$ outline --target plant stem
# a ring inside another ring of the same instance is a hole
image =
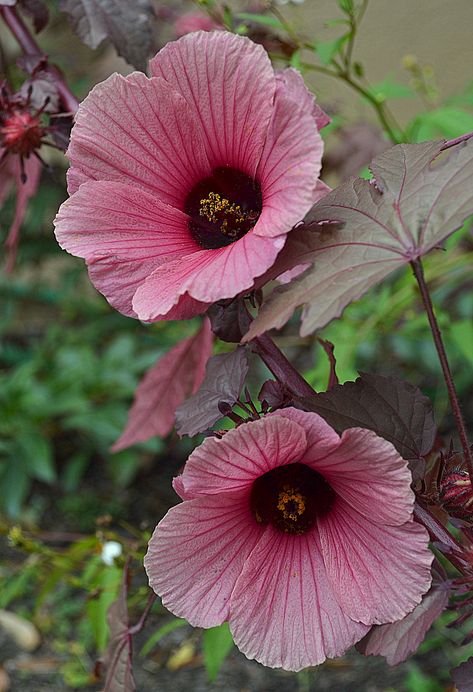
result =
[[[473,137],[473,132],[469,132],[454,139],[446,141],[444,145],[442,146],[442,150],[445,150],[465,141],[466,141]]]
[[[272,340],[266,333],[261,336],[257,337],[251,341],[253,349],[261,358],[271,372],[285,387],[292,395],[300,397],[312,397],[316,392],[306,381],[293,366]]]
[[[383,103],[379,102],[371,92],[353,80],[351,76],[345,71],[341,71],[337,75],[353,89],[369,101],[375,110],[380,121],[386,133],[387,133],[393,144],[398,144],[401,140],[397,135],[389,122],[385,107],[384,107]]]
[[[59,69],[55,65],[50,65],[46,62],[47,58],[31,34],[28,28],[16,11],[14,7],[6,7],[4,6],[0,8],[0,15],[26,55],[36,56],[44,59],[46,63],[43,69],[46,72],[53,78],[60,98],[63,105],[67,112],[74,114],[77,110],[79,103],[77,99],[67,85]]]
[[[138,622],[134,626],[130,627],[129,632],[130,635],[135,635],[139,633],[143,628],[147,618],[156,599],[156,594],[152,592],[148,595],[148,600],[145,608]]]
[[[465,461],[466,462],[472,486],[473,486],[473,459],[463,418],[455,386],[448,361],[439,326],[435,314],[429,291],[425,281],[423,266],[420,258],[411,261],[413,272],[418,284],[423,302],[428,318],[431,330],[446,384],[452,409],[455,419],[458,433],[462,447]]]

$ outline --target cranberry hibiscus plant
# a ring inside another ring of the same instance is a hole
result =
[[[275,72],[264,49],[247,38],[222,31],[192,33],[165,46],[150,62],[148,74],[115,75],[95,87],[77,110],[69,148],[68,199],[60,208],[54,225],[60,247],[85,260],[91,281],[117,311],[146,322],[203,316],[199,330],[160,359],[139,384],[126,428],[114,447],[115,451],[175,428],[180,435],[206,434],[173,484],[181,501],[156,526],[144,563],[151,587],[171,612],[204,629],[228,622],[234,641],[246,655],[268,666],[297,670],[340,655],[354,644],[364,654],[381,654],[394,665],[413,653],[451,598],[462,623],[473,599],[472,498],[473,460],[450,369],[423,272],[421,256],[435,250],[473,214],[473,144],[467,135],[456,140],[395,145],[371,162],[372,180],[352,179],[331,192],[319,178],[323,148],[320,131],[329,121],[294,68]],[[302,305],[301,336],[312,334],[340,315],[346,306],[405,264],[411,265],[431,327],[458,432],[459,450],[452,444],[439,449],[431,403],[415,386],[389,376],[362,374],[357,381],[338,384],[332,345],[324,342],[332,367],[327,392],[315,392],[267,335],[269,330],[282,327]],[[123,665],[131,689],[130,641],[138,626],[129,627],[122,614],[119,628],[111,615],[113,655],[109,656],[109,681]],[[264,383],[255,404],[245,386],[251,352],[261,358],[275,378]],[[18,103],[3,123],[4,147],[18,153]],[[212,357],[215,337],[234,346]],[[469,676],[469,662],[454,672],[458,685]],[[229,431],[212,427],[224,416],[234,424]]]

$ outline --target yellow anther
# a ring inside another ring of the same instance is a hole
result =
[[[304,513],[306,508],[304,496],[293,488],[289,488],[285,487],[279,494],[278,499],[277,509],[282,512],[284,519],[288,519],[295,521]],[[287,507],[290,502],[290,508]]]
[[[227,199],[221,197],[218,193],[210,192],[208,197],[200,200],[200,207],[199,214],[207,218],[211,222],[215,223],[220,222],[221,224],[220,231],[227,235],[238,234],[238,230],[228,228],[229,221],[233,224],[239,224],[245,221],[245,216],[242,211],[240,205],[231,202]]]

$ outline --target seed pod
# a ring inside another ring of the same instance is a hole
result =
[[[454,517],[468,521],[473,521],[473,493],[469,473],[465,469],[455,468],[445,473],[440,481],[439,496],[440,502],[447,513]]]

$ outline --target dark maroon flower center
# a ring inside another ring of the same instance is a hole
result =
[[[256,521],[260,524],[271,524],[276,528],[286,533],[295,534],[304,534],[313,526],[317,518],[326,515],[332,507],[335,499],[335,492],[322,475],[301,463],[295,463],[276,468],[259,477],[253,484],[250,499],[250,506]]]
[[[190,218],[188,223],[191,234],[200,247],[207,249],[214,249],[226,246],[240,239],[254,227],[262,211],[262,197],[260,184],[248,175],[230,167],[219,167],[213,170],[212,175],[200,181],[191,191],[185,200],[185,211]]]

